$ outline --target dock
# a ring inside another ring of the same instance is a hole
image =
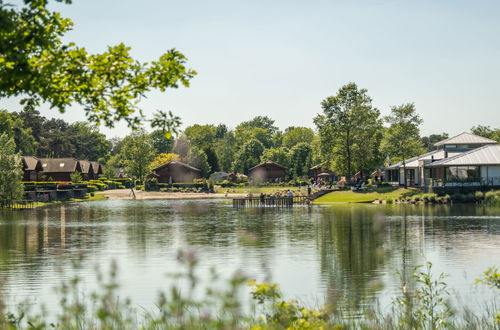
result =
[[[308,196],[291,196],[293,197],[284,196],[282,197],[268,196],[263,197],[265,198],[257,197],[236,198],[232,200],[233,207],[237,208],[256,207],[279,207],[283,208],[287,207],[291,207],[298,204],[308,204],[310,200]]]

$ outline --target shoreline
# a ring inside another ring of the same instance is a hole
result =
[[[184,199],[188,200],[193,199],[222,199],[243,198],[247,196],[247,194],[235,193],[231,193],[226,196],[225,197],[225,193],[194,193],[172,192],[153,192],[151,191],[147,192],[142,190],[138,191],[134,190],[136,196],[135,200],[180,200]],[[114,189],[112,190],[107,190],[100,192],[96,192],[96,194],[100,194],[104,196],[107,200],[134,200],[134,198],[131,194],[131,189]]]

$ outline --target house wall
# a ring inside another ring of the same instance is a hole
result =
[[[170,176],[172,178],[172,183],[189,183],[193,182],[193,180],[201,177],[200,172],[192,170],[183,166],[178,165],[174,164],[169,166],[164,167],[157,170],[155,172],[158,176],[158,183],[169,183]]]
[[[286,171],[282,169],[266,167],[260,167],[253,169],[249,174],[250,178],[253,180],[261,180],[265,182],[277,182],[275,181],[281,182],[285,181]]]
[[[61,173],[62,172],[55,173],[45,172],[41,172],[40,175],[42,175],[46,176],[46,180],[47,179],[51,178],[53,182],[54,181],[71,181],[70,175],[73,174],[69,172],[65,172]]]
[[[24,171],[23,176],[23,181],[37,181],[38,179],[37,171]]]

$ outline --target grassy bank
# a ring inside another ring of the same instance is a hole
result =
[[[298,194],[300,192],[303,194],[307,194],[307,190],[303,189],[301,192],[298,187],[294,186],[260,186],[262,187],[244,186],[246,187],[225,188],[221,187],[217,188],[216,192],[221,193],[225,193],[228,189],[230,194],[246,194],[251,193],[257,195],[261,193],[266,194],[273,194],[279,192],[285,192],[290,189],[294,194]]]
[[[324,204],[347,203],[355,203],[372,202],[376,200],[393,200],[407,198],[420,193],[419,189],[411,188],[406,189],[397,187],[382,187],[380,188],[368,188],[362,191],[352,191],[348,190],[336,191],[325,195],[315,200],[313,204]]]

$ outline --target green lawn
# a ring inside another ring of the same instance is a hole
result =
[[[420,193],[419,189],[411,188],[407,189],[396,187],[385,187],[381,188],[368,188],[364,191],[349,191],[351,190],[336,191],[325,195],[313,201],[316,204],[351,203],[370,202],[378,199],[382,200],[395,199],[403,197],[408,197]]]

